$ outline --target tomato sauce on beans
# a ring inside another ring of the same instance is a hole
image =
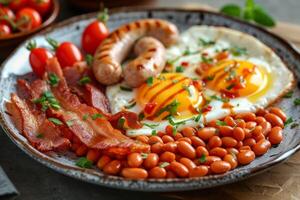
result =
[[[135,137],[137,141],[150,145],[150,152],[141,153],[133,152],[122,158],[118,158],[108,155],[103,155],[101,151],[90,149],[83,144],[75,137],[72,138],[72,149],[78,156],[84,156],[107,174],[114,175],[120,175],[126,178],[135,179],[141,179],[152,178],[156,179],[173,178],[201,177],[212,174],[221,174],[239,167],[241,165],[246,165],[251,163],[257,156],[261,156],[269,151],[272,145],[278,145],[283,139],[283,133],[284,123],[287,118],[286,114],[279,108],[273,107],[267,110],[261,109],[256,113],[244,113],[231,116],[227,116],[221,120],[225,123],[221,125],[215,120],[211,121],[202,128],[186,127],[180,131],[173,132],[174,128],[171,126],[167,126],[164,131],[160,131],[155,135],[148,136],[142,135]]]

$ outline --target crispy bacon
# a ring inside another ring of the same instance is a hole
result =
[[[123,117],[125,118],[127,123],[129,127],[133,129],[137,129],[142,127],[141,123],[139,122],[138,115],[136,113],[127,111],[122,111],[110,116],[108,120],[109,120],[113,127],[117,128],[118,126],[118,122],[121,117]]]
[[[122,148],[129,149],[129,151],[138,151],[142,152],[149,151],[149,146],[144,144],[139,143],[131,139],[124,135],[118,130],[114,129],[111,125],[110,122],[103,117],[98,116],[99,113],[97,109],[82,103],[76,95],[72,94],[63,75],[63,73],[58,62],[56,58],[48,60],[48,64],[46,67],[46,71],[49,73],[53,73],[58,76],[60,80],[57,86],[51,88],[52,91],[57,100],[59,101],[62,108],[72,115],[69,119],[64,119],[70,117],[63,113],[59,111],[55,113],[61,117],[64,121],[72,119],[77,123],[75,127],[71,126],[75,135],[86,145],[91,148],[107,150],[112,147],[117,148]]]

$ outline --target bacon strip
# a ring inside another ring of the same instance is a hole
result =
[[[82,126],[79,128],[74,127],[73,133],[86,145],[91,148],[106,149],[111,147],[126,148],[130,148],[130,150],[139,151],[149,151],[149,146],[144,144],[139,143],[131,139],[124,135],[118,130],[114,129],[108,121],[104,117],[92,119],[92,116],[96,116],[99,112],[94,108],[80,102],[76,95],[72,94],[67,84],[62,71],[58,62],[56,58],[48,60],[48,64],[46,67],[46,71],[49,73],[53,73],[58,76],[60,80],[57,86],[51,88],[54,95],[64,109],[72,114],[75,119],[75,121]],[[58,113],[58,115],[61,114],[61,116],[66,117],[63,113]],[[82,127],[87,128],[83,131]],[[91,116],[87,118],[86,116]],[[86,120],[84,121],[84,117]]]

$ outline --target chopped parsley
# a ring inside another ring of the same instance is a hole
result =
[[[173,82],[171,83],[175,84],[179,82],[180,81],[176,79],[171,81]]]
[[[298,123],[294,123],[290,125],[292,126],[289,128],[293,129],[299,126],[299,124]]]
[[[223,121],[217,120],[216,123],[216,125],[221,126],[226,126],[227,124],[227,123]]]
[[[216,43],[214,41],[210,40],[204,40],[203,38],[199,38],[198,42],[199,40],[199,44],[203,45],[204,46],[208,46],[213,45]]]
[[[86,157],[82,157],[78,159],[75,164],[80,167],[83,168],[91,168],[92,166],[92,161],[88,160]]]
[[[85,122],[88,118],[90,116],[88,114],[84,114],[82,118]]]
[[[178,73],[182,73],[184,70],[185,69],[181,66],[177,66],[176,69],[177,74]]]
[[[295,100],[294,98],[294,105],[296,106],[300,105],[300,98],[296,98]]]
[[[58,76],[56,74],[52,73],[51,72],[48,76],[49,84],[54,87],[56,87],[58,84],[60,80]]]
[[[152,130],[151,134],[152,136],[156,136],[157,134],[156,130]]]
[[[293,95],[293,91],[290,91],[283,96],[285,98],[291,98]]]
[[[85,60],[88,66],[91,66],[93,62],[93,58],[94,59],[92,55],[91,54],[87,54],[85,57]]]
[[[52,108],[56,110],[60,109],[60,107],[59,102],[58,102],[50,91],[47,91],[43,93],[40,98],[36,99],[35,98],[32,102],[36,104],[40,104],[42,107],[42,111],[44,111],[44,112],[49,108],[51,107]]]
[[[159,116],[160,115],[164,112],[169,112],[170,115],[173,116],[177,114],[177,110],[180,103],[176,100],[178,99],[176,99],[169,104],[158,111],[155,115],[155,116]]]
[[[83,76],[79,81],[79,85],[84,85],[91,82],[91,78],[88,76]]]
[[[153,77],[148,77],[150,78],[147,78],[146,82],[148,86],[152,86],[153,82]]]
[[[66,121],[67,126],[70,127],[74,124],[74,119],[73,119]]]
[[[210,58],[202,55],[201,59],[202,57],[202,62],[205,63],[211,64],[213,62],[213,58]]]
[[[146,153],[142,153],[140,154],[142,158],[142,159],[146,159],[148,156],[148,154]]]
[[[215,76],[211,75],[209,76],[207,76],[206,79],[210,81],[212,81],[213,80]]]
[[[170,163],[166,162],[164,162],[159,165],[160,168],[164,168],[170,165]]]
[[[124,117],[120,117],[122,118],[119,118],[118,122],[118,126],[120,129],[124,129],[126,127],[124,127],[126,119]]]
[[[160,125],[158,124],[153,124],[143,123],[143,125],[148,127],[152,129]]]
[[[47,119],[56,125],[63,125],[63,122],[56,118],[49,118]]]
[[[235,84],[233,83],[226,87],[227,90],[230,90],[234,88],[235,86]]]
[[[224,102],[224,103],[229,102],[229,99],[227,98],[222,98],[215,95],[213,95],[209,97],[211,98],[209,99],[213,99]]]
[[[104,116],[102,114],[98,113],[91,115],[91,117],[94,121],[95,120],[99,118],[102,118]]]
[[[124,91],[132,91],[132,89],[128,87],[124,86],[120,86],[120,89]]]
[[[290,124],[294,121],[293,118],[289,117],[285,122],[284,125],[285,127]]]
[[[175,122],[173,118],[170,116],[167,118],[169,122],[172,126],[178,127],[179,125],[183,125],[187,122],[186,121],[190,120],[189,119],[177,122]]]
[[[195,123],[196,122],[199,122],[202,116],[202,113],[198,114],[200,115],[196,115],[198,116],[194,118]]]
[[[199,159],[200,164],[201,163],[205,163],[206,161],[206,155],[204,154],[203,153]]]
[[[142,111],[138,116],[139,121],[140,120],[143,120],[145,117],[145,115]]]
[[[245,48],[237,47],[234,47],[230,48],[230,53],[231,51],[232,55],[236,56],[247,55],[247,49]]]
[[[36,136],[36,138],[43,138],[45,136],[41,133],[38,133]]]
[[[190,55],[197,54],[199,53],[198,49],[197,51],[193,51],[193,52],[189,50],[191,49],[187,48],[186,48],[182,55],[185,56]]]
[[[182,88],[185,89],[188,93],[190,97],[192,96],[192,92],[189,86],[183,85],[182,84]]]
[[[124,108],[128,109],[133,108],[136,104],[136,102],[134,100],[133,102],[129,104],[124,106]]]

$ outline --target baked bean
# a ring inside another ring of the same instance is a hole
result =
[[[172,171],[167,171],[167,175],[165,176],[169,179],[172,178],[176,178],[177,177],[175,173]]]
[[[251,138],[252,137],[252,133],[251,130],[250,130],[246,128],[244,129],[245,137],[246,138]]]
[[[178,139],[183,138],[183,135],[180,133],[176,133],[174,137],[175,140],[180,140]]]
[[[166,135],[166,133],[161,131],[158,131],[157,134],[157,136],[162,137],[165,135]]]
[[[151,152],[154,153],[160,154],[164,145],[163,143],[156,143],[152,145],[151,148]]]
[[[210,139],[212,137],[217,133],[217,129],[213,127],[204,127],[206,128],[202,128],[198,130],[197,134],[202,140],[206,141]]]
[[[192,145],[184,141],[180,141],[177,145],[177,149],[180,153],[182,155],[191,159],[194,159],[196,156],[196,152],[194,148],[193,149]]]
[[[272,107],[269,109],[270,113],[272,113],[276,115],[281,118],[283,122],[285,122],[287,118],[286,114],[279,108],[277,107]]]
[[[234,147],[236,146],[238,142],[234,138],[230,137],[224,137],[220,140],[222,140],[222,145],[227,148]]]
[[[86,156],[88,160],[92,161],[94,163],[99,159],[100,155],[100,154],[99,150],[94,149],[90,149],[87,154],[87,156]]]
[[[151,136],[149,139],[148,143],[151,145],[155,144],[156,143],[163,143],[163,140],[158,136]]]
[[[231,168],[231,167],[230,163],[229,163],[225,161],[216,161],[214,162],[210,165],[211,169],[212,172],[218,174],[224,173],[230,170]]]
[[[148,144],[149,140],[149,137],[148,137],[144,135],[139,135],[141,136],[137,136],[136,139],[137,140],[143,143]]]
[[[166,170],[163,168],[157,166],[153,168],[149,171],[149,177],[152,178],[165,178],[167,174]]]
[[[247,122],[246,123],[246,127],[244,128],[251,130],[252,130],[256,127],[257,123],[253,121],[249,121]]]
[[[257,142],[266,138],[265,137],[261,132],[258,136],[254,137],[254,138],[256,141]]]
[[[226,150],[228,154],[236,155],[240,152],[235,148],[227,148]]]
[[[208,150],[203,146],[198,146],[196,149],[196,153],[197,157],[201,157],[203,155],[208,156],[209,154]]]
[[[175,158],[176,156],[175,160],[179,162],[180,160],[183,156],[179,154],[175,154]]]
[[[248,138],[243,141],[243,145],[245,145],[246,147],[246,145],[251,147],[256,144],[256,140],[253,138]]]
[[[237,119],[237,127],[239,127],[243,129],[246,127],[246,122],[242,119]]]
[[[183,157],[179,159],[179,162],[185,166],[190,170],[196,167],[196,165],[193,161],[188,158]]]
[[[187,137],[184,137],[177,140],[178,141],[184,141],[190,144],[192,144],[192,143],[191,139]]]
[[[233,169],[237,167],[238,163],[237,162],[237,158],[231,154],[228,154],[224,156],[223,160],[227,162],[231,165],[231,169]]]
[[[241,148],[239,147],[243,146],[243,142],[242,141],[238,141],[238,142],[235,148]]]
[[[200,177],[204,176],[208,174],[208,167],[203,165],[199,165],[201,166],[196,166],[195,168],[191,169],[189,173],[189,177]]]
[[[267,121],[271,123],[272,126],[278,126],[282,128],[284,128],[284,124],[281,118],[274,114],[270,113],[269,113],[264,116]]]
[[[182,132],[183,136],[188,137],[195,135],[196,131],[193,127],[186,127],[182,129]]]
[[[121,172],[121,175],[126,178],[135,179],[146,179],[148,177],[148,173],[145,169],[139,168],[123,168]]]
[[[256,113],[256,115],[260,116],[264,116],[265,114],[270,113],[268,111],[262,108],[259,108]]]
[[[79,143],[75,143],[71,144],[71,150],[74,152],[78,151],[76,150],[82,145]]]
[[[275,127],[273,127],[270,132],[268,136],[270,138],[268,138],[271,144],[274,145],[279,144],[282,140],[283,139],[282,128],[277,126]]]
[[[234,127],[236,126],[236,122],[234,120],[231,116],[227,116],[224,118],[224,122],[229,126]]]
[[[221,141],[220,137],[216,136],[214,136],[210,138],[208,143],[208,147],[211,148],[218,147],[222,146],[222,139]]]
[[[259,125],[255,127],[252,131],[252,136],[255,137],[260,136],[258,135],[262,134],[262,126]]]
[[[145,168],[150,169],[156,166],[157,166],[157,165],[159,161],[159,156],[157,154],[153,153],[150,153],[146,156],[148,157],[144,160],[143,165]]]
[[[142,166],[143,160],[143,159],[140,153],[132,153],[128,155],[127,159],[129,167],[136,168],[140,166],[141,164]]]
[[[169,151],[165,152],[160,155],[160,159],[159,160],[163,162],[169,162],[169,163],[175,160],[176,158],[175,154],[171,152],[167,152]]]
[[[220,126],[219,129],[219,133],[223,136],[232,136],[233,128],[229,126]]]
[[[169,125],[167,125],[165,129],[166,134],[170,136],[174,135],[173,134],[173,126]]]
[[[249,146],[243,146],[239,148],[239,151],[247,150],[251,150],[251,147]]]
[[[88,151],[88,147],[87,146],[82,144],[81,146],[78,146],[80,147],[76,150],[75,154],[76,152],[76,155],[80,157],[81,156],[82,156],[86,155]]]
[[[97,163],[97,167],[100,169],[103,169],[107,163],[108,164],[111,160],[112,159],[108,156],[106,155],[102,155],[104,156],[101,156]]]
[[[262,140],[261,140],[254,145],[253,144],[252,149],[256,156],[259,156],[265,154],[271,146],[271,144],[268,140],[264,139]]]
[[[177,144],[174,142],[169,142],[167,143],[162,146],[162,149],[163,151],[167,151],[175,153],[177,149]]]
[[[240,127],[235,127],[233,130],[232,137],[233,135],[233,139],[234,138],[238,141],[243,141],[245,137],[245,135],[244,130]]]
[[[173,137],[172,137],[168,135],[164,135],[163,137],[162,135],[162,139],[163,143],[174,142],[174,141]]]
[[[212,127],[217,128],[218,127],[217,122],[217,120],[213,120],[207,123],[207,125],[208,127]]]
[[[237,155],[237,157],[238,163],[239,163],[243,165],[245,165],[251,163],[255,158],[255,153],[253,151],[249,150],[242,150],[244,151],[240,151]]]
[[[271,130],[272,127],[270,123],[266,121],[264,122],[263,122],[259,125],[262,127],[262,131],[263,135],[267,136]]]
[[[266,121],[267,120],[263,117],[261,116],[257,116],[259,117],[256,117],[255,121],[257,124],[261,124],[261,123]]]
[[[212,165],[210,164],[216,161],[220,161],[222,159],[220,157],[214,156],[206,156],[205,159],[205,161],[201,163],[200,161],[200,164],[208,165]]]
[[[170,163],[170,168],[177,176],[182,177],[187,177],[189,175],[189,171],[187,167],[180,163],[176,161],[174,161]]]
[[[105,167],[103,169],[104,172],[111,175],[115,175],[119,173],[121,169],[121,162],[118,160],[114,160],[105,165]]]
[[[209,151],[209,155],[212,156],[216,156],[222,158],[227,154],[227,153],[226,149],[220,147],[216,147],[214,148],[213,148]]]
[[[200,138],[196,136],[192,136],[188,138],[191,139],[192,145],[195,147],[201,146],[205,146],[206,145],[204,141]]]
[[[236,115],[235,118],[236,119],[242,119],[246,121],[246,122],[251,121],[255,121],[256,116],[255,114],[251,112],[246,112],[248,113],[241,113]]]

